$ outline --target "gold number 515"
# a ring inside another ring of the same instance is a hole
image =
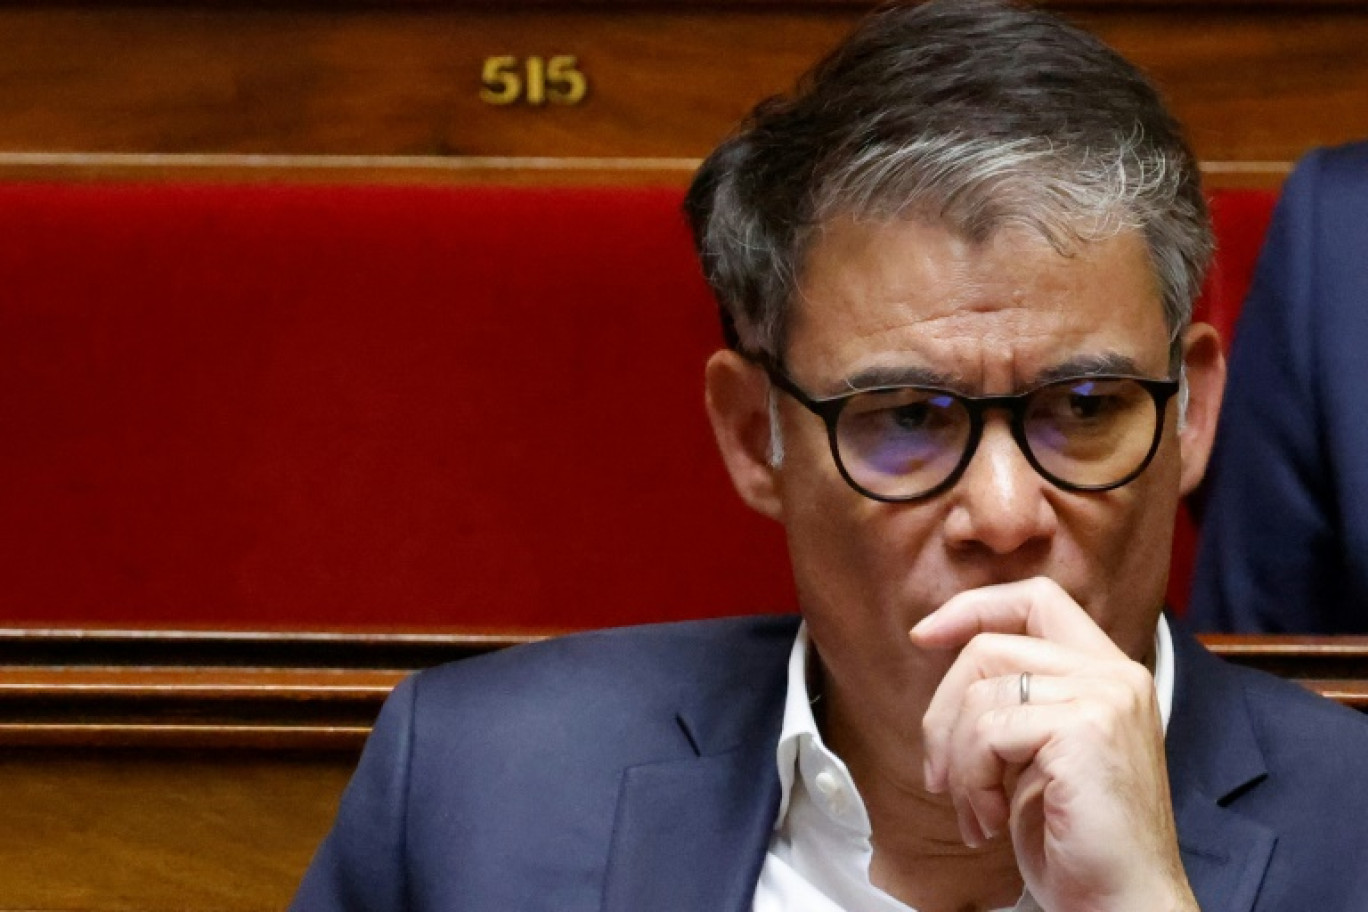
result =
[[[509,105],[522,101],[530,105],[539,106],[547,103],[573,105],[580,103],[587,93],[588,83],[584,73],[578,69],[577,56],[559,55],[545,59],[539,56],[519,57],[508,55],[487,57],[483,62],[481,100],[491,105]]]

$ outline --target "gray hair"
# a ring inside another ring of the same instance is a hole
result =
[[[1046,13],[988,0],[939,0],[919,6],[891,6],[873,14],[789,95],[766,100],[702,165],[684,203],[706,277],[716,295],[728,344],[748,355],[783,360],[788,320],[808,246],[821,226],[838,215],[875,219],[916,217],[937,220],[971,240],[982,241],[1013,224],[1035,231],[1065,256],[1087,243],[1132,229],[1143,235],[1160,292],[1175,360],[1212,252],[1211,228],[1195,159],[1156,91],[1138,70],[1094,37]]]

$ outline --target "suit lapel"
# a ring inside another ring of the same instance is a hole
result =
[[[603,912],[640,912],[662,908],[677,912],[749,912],[778,808],[780,790],[775,755],[785,700],[787,655],[798,623],[794,619],[775,626],[774,643],[763,666],[711,668],[675,718],[693,754],[631,767],[623,775],[605,879]]]
[[[1189,881],[1204,912],[1247,912],[1253,907],[1276,841],[1276,833],[1266,825],[1248,819],[1227,806],[1238,797],[1259,786],[1268,772],[1249,717],[1243,689],[1233,672],[1188,635],[1174,628],[1175,698],[1166,744],[1180,850]]]
[[[749,909],[777,810],[779,791],[772,750],[758,758],[752,748],[712,756],[636,767],[626,771],[621,792],[605,892],[604,912],[639,912],[656,908],[685,912],[742,912]]]
[[[1184,869],[1203,912],[1248,912],[1253,906],[1276,840],[1275,834],[1265,826],[1248,820],[1203,796],[1198,796],[1188,806],[1176,809],[1180,848]]]

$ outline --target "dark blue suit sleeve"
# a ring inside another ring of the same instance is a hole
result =
[[[400,684],[385,703],[353,777],[343,795],[334,827],[318,850],[291,905],[292,912],[319,912],[405,909],[407,905],[405,840],[416,681],[411,677]]]
[[[1235,333],[1228,384],[1203,509],[1201,541],[1190,611],[1196,629],[1244,632],[1339,633],[1368,631],[1367,586],[1368,524],[1362,516],[1368,506],[1368,444],[1368,144],[1314,152],[1301,162],[1286,184]]]

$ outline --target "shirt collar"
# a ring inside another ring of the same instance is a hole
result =
[[[821,738],[813,715],[808,680],[809,637],[806,622],[800,624],[789,658],[787,690],[784,716],[776,752],[781,794],[776,826],[786,817],[796,771],[798,751],[803,737],[809,737],[821,744]]]
[[[776,752],[776,759],[781,791],[776,827],[782,823],[787,813],[797,765],[798,751],[805,737],[825,748],[812,711],[812,699],[808,685],[809,641],[808,629],[805,620],[799,627],[789,658],[787,672],[787,690],[783,722]],[[1161,614],[1156,628],[1155,645],[1154,679],[1163,728],[1167,732],[1173,699],[1174,670],[1172,638],[1166,617]]]

